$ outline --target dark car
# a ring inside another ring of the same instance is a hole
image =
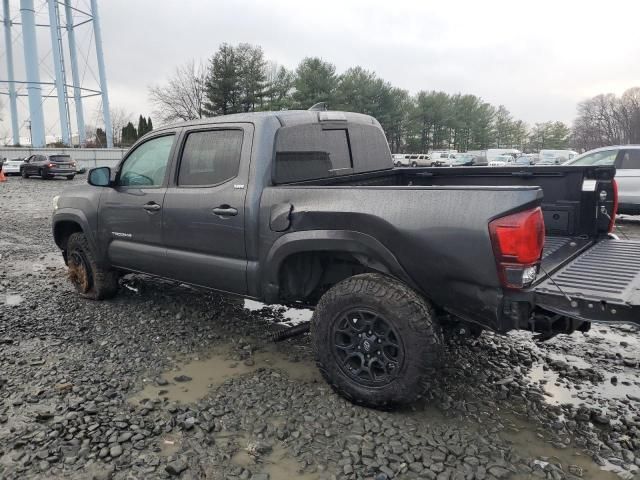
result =
[[[163,127],[140,138],[114,170],[104,166],[88,172],[88,185],[70,187],[53,200],[52,234],[69,268],[69,278],[80,295],[99,301],[117,294],[121,272],[139,272],[266,302],[314,308],[310,333],[317,365],[334,390],[358,404],[383,408],[413,401],[427,394],[444,353],[443,326],[463,325],[503,333],[519,328],[537,332],[544,338],[589,328],[589,321],[640,322],[640,243],[610,237],[617,202],[614,182],[615,167],[517,167],[395,168],[381,124],[370,116],[344,112],[288,111],[229,115]]]
[[[466,154],[457,154],[453,161],[453,166],[472,166],[476,165],[477,157],[471,154]]]
[[[20,172],[23,178],[28,178],[31,176],[38,176],[44,179],[49,179],[55,176],[63,176],[70,180],[74,178],[76,174],[76,165],[69,155],[47,155],[35,154],[25,159],[20,168]]]

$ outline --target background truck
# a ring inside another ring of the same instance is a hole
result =
[[[71,188],[54,200],[53,235],[69,268],[69,276],[81,296],[100,300],[116,294],[120,272],[140,272],[272,303],[314,308],[311,329],[317,367],[334,389],[352,401],[372,407],[384,407],[411,402],[425,393],[442,357],[442,326],[457,321],[498,332],[525,328],[545,336],[587,329],[591,320],[640,322],[640,242],[615,240],[610,234],[616,209],[614,167],[475,167],[395,169],[381,125],[370,116],[339,112],[287,111],[225,116],[156,129],[138,141],[113,172],[107,166],[91,170],[88,185]]]

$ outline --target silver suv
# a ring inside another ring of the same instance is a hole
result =
[[[615,146],[605,147],[589,151],[565,163],[565,165],[615,165],[616,169],[616,179],[618,187],[618,193],[619,203],[618,212],[623,214],[636,215],[640,215],[640,145],[624,145],[622,146]]]

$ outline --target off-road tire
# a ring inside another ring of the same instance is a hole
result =
[[[312,342],[317,366],[325,379],[337,393],[354,403],[368,407],[380,409],[388,409],[399,405],[413,403],[428,392],[443,355],[443,334],[430,303],[408,286],[397,280],[381,274],[369,273],[351,277],[334,286],[324,294],[317,305],[311,321]],[[381,386],[368,386],[356,381],[344,372],[334,351],[334,324],[353,308],[362,308],[380,315],[395,329],[404,349],[404,359],[395,376],[388,384]]]
[[[98,265],[86,237],[83,233],[74,233],[69,238],[67,245],[67,255],[69,271],[69,277],[76,290],[82,297],[94,300],[101,300],[111,298],[116,295],[118,288],[118,272],[111,269],[106,269]],[[78,254],[84,265],[81,267],[86,269],[86,283],[77,281],[76,276],[82,274],[75,270],[79,267],[75,259]]]

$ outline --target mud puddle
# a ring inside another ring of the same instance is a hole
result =
[[[241,448],[231,457],[231,462],[236,465],[247,468],[253,472],[266,473],[271,480],[288,480],[293,478],[303,480],[315,480],[320,477],[314,473],[306,473],[302,472],[301,466],[282,444],[278,443],[271,446],[271,451],[262,456],[256,453],[257,443],[242,435],[235,438]]]
[[[144,388],[129,399],[135,403],[145,399],[163,398],[171,401],[185,404],[192,403],[206,396],[209,392],[229,379],[253,372],[260,368],[267,368],[283,374],[295,381],[308,383],[321,382],[321,376],[314,364],[309,358],[295,362],[287,359],[284,353],[277,351],[275,346],[268,345],[262,349],[256,351],[246,360],[235,360],[230,349],[227,345],[212,353],[206,358],[187,361],[178,364],[176,368],[163,373],[157,379],[148,379]]]
[[[571,473],[586,480],[620,480],[619,476],[612,471],[603,469],[588,456],[573,448],[558,448],[543,439],[543,433],[538,432],[527,422],[511,415],[506,415],[505,420],[510,426],[500,435],[511,444],[520,456],[534,459],[534,468],[542,470],[550,463],[559,466],[566,473]],[[531,478],[527,475],[515,475],[515,479]]]
[[[55,253],[48,253],[38,257],[37,259],[27,260],[11,260],[6,268],[10,276],[21,276],[29,274],[39,274],[48,271],[53,271],[65,267],[64,261],[61,254]]]

